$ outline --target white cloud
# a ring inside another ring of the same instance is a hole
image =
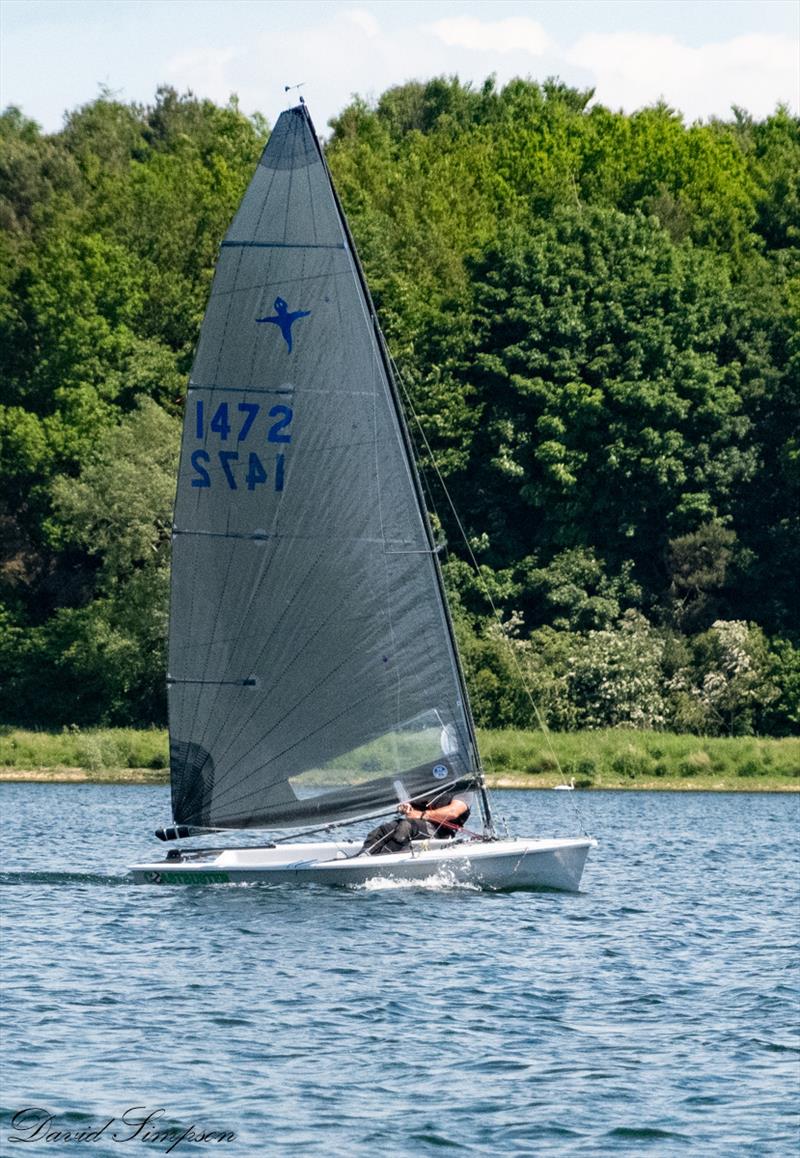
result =
[[[203,97],[208,97],[219,103],[225,103],[236,88],[231,78],[236,74],[237,58],[240,54],[232,47],[225,48],[200,48],[179,53],[169,58],[166,63],[166,73],[168,81],[179,90],[189,89]]]
[[[380,26],[375,16],[367,10],[361,9],[353,9],[347,11],[342,14],[345,19],[365,33],[368,37],[373,38],[380,34]]]
[[[522,52],[535,57],[542,56],[551,49],[552,44],[545,30],[539,23],[528,18],[510,18],[493,21],[483,21],[468,17],[456,17],[436,21],[427,27],[448,47],[459,47],[477,51],[506,53]]]
[[[563,33],[561,46],[551,40],[537,21],[527,18],[501,19],[458,17],[425,21],[423,7],[407,6],[414,14],[400,22],[389,19],[389,7],[361,0],[347,4],[319,3],[298,34],[294,5],[255,5],[246,38],[233,20],[204,27],[200,21],[192,39],[163,35],[161,62],[144,52],[152,43],[151,29],[137,19],[103,56],[105,71],[98,75],[113,87],[123,87],[128,99],[151,100],[156,84],[164,81],[222,103],[237,92],[244,112],[263,111],[271,122],[298,94],[284,94],[284,86],[306,82],[301,90],[322,133],[328,118],[342,110],[356,91],[368,99],[377,98],[390,86],[441,75],[456,75],[478,85],[492,72],[501,86],[517,75],[558,76],[575,87],[594,87],[597,101],[629,112],[662,98],[692,119],[714,115],[728,117],[733,103],[759,117],[770,113],[781,99],[798,106],[798,68],[796,51],[790,36],[753,34],[695,48],[675,37],[626,32],[585,35]],[[148,62],[149,73],[137,79],[127,66],[137,55]],[[64,105],[88,98],[79,90],[62,98]],[[76,74],[96,77],[86,63]],[[200,7],[200,16],[211,14],[213,5]],[[119,47],[128,44],[127,56]]]
[[[389,32],[365,8],[336,9],[331,8],[326,18],[307,25],[300,37],[293,27],[287,28],[266,22],[251,31],[247,46],[185,53],[170,60],[169,80],[180,89],[185,87],[223,102],[235,91],[245,112],[262,111],[273,124],[281,108],[297,99],[295,92],[282,99],[285,86],[305,82],[300,90],[308,103],[318,131],[324,134],[327,118],[341,111],[356,92],[369,99],[377,98],[389,87],[413,79],[423,79],[463,69],[450,63],[450,52],[440,41],[413,21]]]
[[[781,99],[800,107],[797,23],[797,2],[707,0],[703,3],[556,4],[551,2],[470,0],[466,16],[457,0],[240,0],[226,4],[181,0],[59,0],[1,0],[4,36],[0,37],[0,104],[17,103],[52,132],[60,126],[62,110],[95,98],[100,81],[128,100],[151,102],[157,85],[166,82],[222,102],[236,91],[245,111],[261,110],[272,122],[286,103],[283,86],[306,82],[302,90],[320,128],[343,109],[354,92],[376,98],[392,85],[454,73],[478,86],[491,73],[501,86],[516,76],[560,76],[567,85],[595,88],[597,101],[630,111],[663,97],[690,118],[729,115],[731,104],[741,105],[758,117],[768,114]]]
[[[800,97],[800,49],[787,37],[757,34],[739,37],[695,48],[682,43],[674,37],[631,33],[589,35],[581,38],[564,55],[570,65],[585,69],[591,76],[600,103],[631,111],[662,98],[692,119],[714,115],[727,117],[734,103],[758,117],[771,113],[778,102],[784,101],[797,108]]]

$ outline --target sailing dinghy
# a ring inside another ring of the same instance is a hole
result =
[[[173,826],[156,834],[171,842],[235,830],[268,829],[273,840],[260,845],[172,846],[165,858],[131,866],[136,881],[153,883],[302,882],[356,886],[378,876],[411,881],[434,877],[496,889],[545,888],[576,890],[593,839],[496,838],[440,570],[391,364],[353,241],[306,107],[302,104],[281,114],[221,249],[188,390],[173,527],[168,689]],[[482,817],[453,839],[416,840],[408,851],[380,856],[358,855],[361,841],[274,836],[286,829],[308,835],[391,813],[400,801],[440,800],[472,794]]]

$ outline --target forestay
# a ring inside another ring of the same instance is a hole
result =
[[[370,302],[309,117],[303,105],[281,115],[222,246],[188,392],[174,522],[168,688],[174,821],[196,827],[293,826],[370,815],[405,797],[477,782],[477,753],[429,528]]]

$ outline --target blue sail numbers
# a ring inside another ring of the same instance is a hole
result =
[[[226,400],[219,402],[208,417],[205,399],[194,399],[195,438],[202,445],[192,451],[190,460],[193,471],[190,484],[192,488],[202,489],[212,487],[215,481],[235,491],[241,484],[251,491],[270,482],[278,493],[284,490],[285,454],[281,448],[292,441],[293,408],[281,402],[270,406],[248,401],[231,402]]]

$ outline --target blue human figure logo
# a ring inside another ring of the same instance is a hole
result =
[[[272,323],[278,326],[287,344],[287,352],[292,353],[292,325],[299,319],[310,315],[311,311],[300,310],[289,313],[287,302],[278,296],[274,303],[275,315],[256,319],[257,323]]]

